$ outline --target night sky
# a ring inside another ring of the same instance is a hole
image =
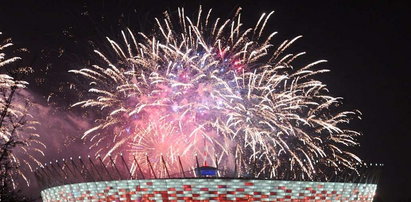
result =
[[[406,31],[410,24],[410,8],[405,1],[358,0],[336,1],[213,1],[160,1],[156,0],[144,1],[64,1],[60,0],[48,1],[37,1],[1,0],[0,5],[0,30],[4,37],[12,37],[17,47],[26,47],[30,52],[25,55],[25,63],[32,66],[35,72],[25,80],[30,81],[29,89],[45,101],[49,96],[53,107],[64,109],[70,104],[78,100],[75,96],[75,92],[70,92],[67,84],[74,81],[67,70],[86,66],[93,57],[92,52],[94,47],[104,48],[107,44],[104,37],[108,36],[115,39],[120,39],[120,31],[128,27],[136,31],[149,32],[154,24],[154,17],[160,17],[164,10],[175,11],[180,6],[184,6],[189,13],[195,13],[201,3],[205,9],[213,8],[215,17],[230,17],[240,5],[243,9],[243,20],[248,26],[253,26],[263,12],[275,11],[265,31],[279,31],[273,41],[279,43],[286,39],[301,35],[305,36],[294,45],[293,50],[306,51],[306,61],[325,59],[329,61],[324,67],[330,69],[330,73],[321,75],[320,79],[327,84],[332,95],[344,97],[344,109],[359,109],[363,114],[363,120],[353,122],[353,127],[364,133],[360,140],[361,146],[358,150],[358,155],[366,161],[385,164],[377,192],[377,198],[383,201],[411,201],[411,138],[408,128],[410,121],[410,84],[408,80],[410,71],[409,52],[410,32]]]

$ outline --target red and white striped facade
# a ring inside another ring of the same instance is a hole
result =
[[[49,202],[54,201],[372,201],[376,190],[377,184],[329,182],[295,181],[265,180],[235,179],[201,178],[184,178],[182,179],[165,179],[131,180],[107,181],[71,184],[54,187],[43,190],[41,193],[43,201]]]

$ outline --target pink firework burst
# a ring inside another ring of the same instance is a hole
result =
[[[91,80],[88,99],[74,104],[86,108],[98,109],[102,117],[96,121],[96,126],[85,132],[82,138],[89,140],[98,153],[104,154],[105,158],[114,152],[125,151],[143,161],[146,156],[155,159],[162,155],[166,155],[170,164],[175,163],[178,156],[183,156],[185,167],[193,167],[193,155],[198,154],[202,160],[229,167],[236,163],[239,173],[273,177],[280,175],[284,170],[299,175],[313,177],[325,167],[337,170],[344,167],[355,169],[355,164],[361,160],[346,149],[357,144],[355,138],[359,133],[346,127],[348,122],[359,113],[339,110],[340,98],[333,97],[329,94],[325,84],[313,77],[328,70],[314,68],[314,66],[326,61],[322,60],[298,67],[293,67],[293,62],[305,53],[288,53],[284,51],[300,37],[285,41],[279,46],[275,48],[271,41],[276,32],[267,35],[264,30],[271,13],[262,15],[254,27],[245,28],[241,21],[241,8],[236,13],[231,20],[211,19],[211,10],[205,13],[200,9],[198,14],[194,19],[185,15],[184,9],[178,9],[178,16],[171,16],[166,12],[164,18],[156,19],[157,27],[152,34],[139,33],[135,35],[129,30],[122,32],[123,44],[108,39],[116,58],[108,58],[102,53],[96,50],[102,62],[89,68],[71,71]]]

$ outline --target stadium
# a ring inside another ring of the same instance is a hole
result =
[[[42,188],[43,201],[268,201],[372,201],[376,190],[380,165],[363,164],[361,159],[350,151],[350,147],[358,146],[357,138],[361,133],[348,128],[346,124],[362,115],[358,110],[337,110],[341,98],[331,96],[325,84],[313,77],[330,70],[313,67],[327,60],[319,60],[303,65],[293,62],[306,52],[283,54],[301,35],[285,41],[275,49],[270,41],[276,33],[264,34],[264,28],[273,12],[262,14],[254,27],[244,30],[239,7],[233,17],[220,24],[218,19],[210,18],[211,9],[205,14],[200,6],[196,19],[185,15],[184,8],[178,8],[174,16],[165,11],[162,22],[156,19],[156,31],[148,35],[141,33],[135,34],[129,29],[122,32],[123,42],[107,39],[111,46],[111,55],[95,50],[102,64],[93,65],[89,68],[75,69],[68,71],[89,81],[89,95],[73,105],[85,109],[97,108],[100,117],[95,121],[96,125],[84,132],[82,140],[89,142],[96,152],[97,157],[63,159],[43,165],[34,172]],[[125,156],[118,153],[125,151]]]
[[[180,173],[169,174],[166,162],[162,156],[159,160],[163,165],[163,170],[155,172],[148,157],[144,168],[137,163],[137,169],[131,170],[122,155],[114,160],[110,157],[110,164],[104,164],[100,157],[94,158],[89,157],[51,162],[36,170],[35,174],[39,183],[42,187],[41,194],[43,201],[372,201],[374,197],[381,165],[374,164],[364,165],[357,172],[351,171],[346,171],[327,179],[302,180],[286,175],[272,179],[238,176],[236,170],[218,169],[218,165],[212,166],[200,166],[197,159],[197,164],[195,168],[189,169],[180,168]],[[164,177],[158,177],[162,172]]]

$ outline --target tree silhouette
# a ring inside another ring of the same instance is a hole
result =
[[[29,179],[24,172],[25,168],[32,170],[31,162],[37,162],[34,154],[38,152],[42,153],[38,146],[43,144],[38,139],[39,135],[35,133],[35,127],[38,123],[32,120],[32,116],[29,113],[29,109],[30,103],[29,99],[22,94],[24,89],[28,83],[15,78],[26,70],[27,72],[27,67],[14,68],[10,69],[11,64],[15,64],[16,61],[21,60],[21,57],[7,57],[6,49],[13,45],[8,38],[2,43],[0,43],[0,201],[23,201],[28,200],[20,193],[18,185],[24,181],[29,185]]]

